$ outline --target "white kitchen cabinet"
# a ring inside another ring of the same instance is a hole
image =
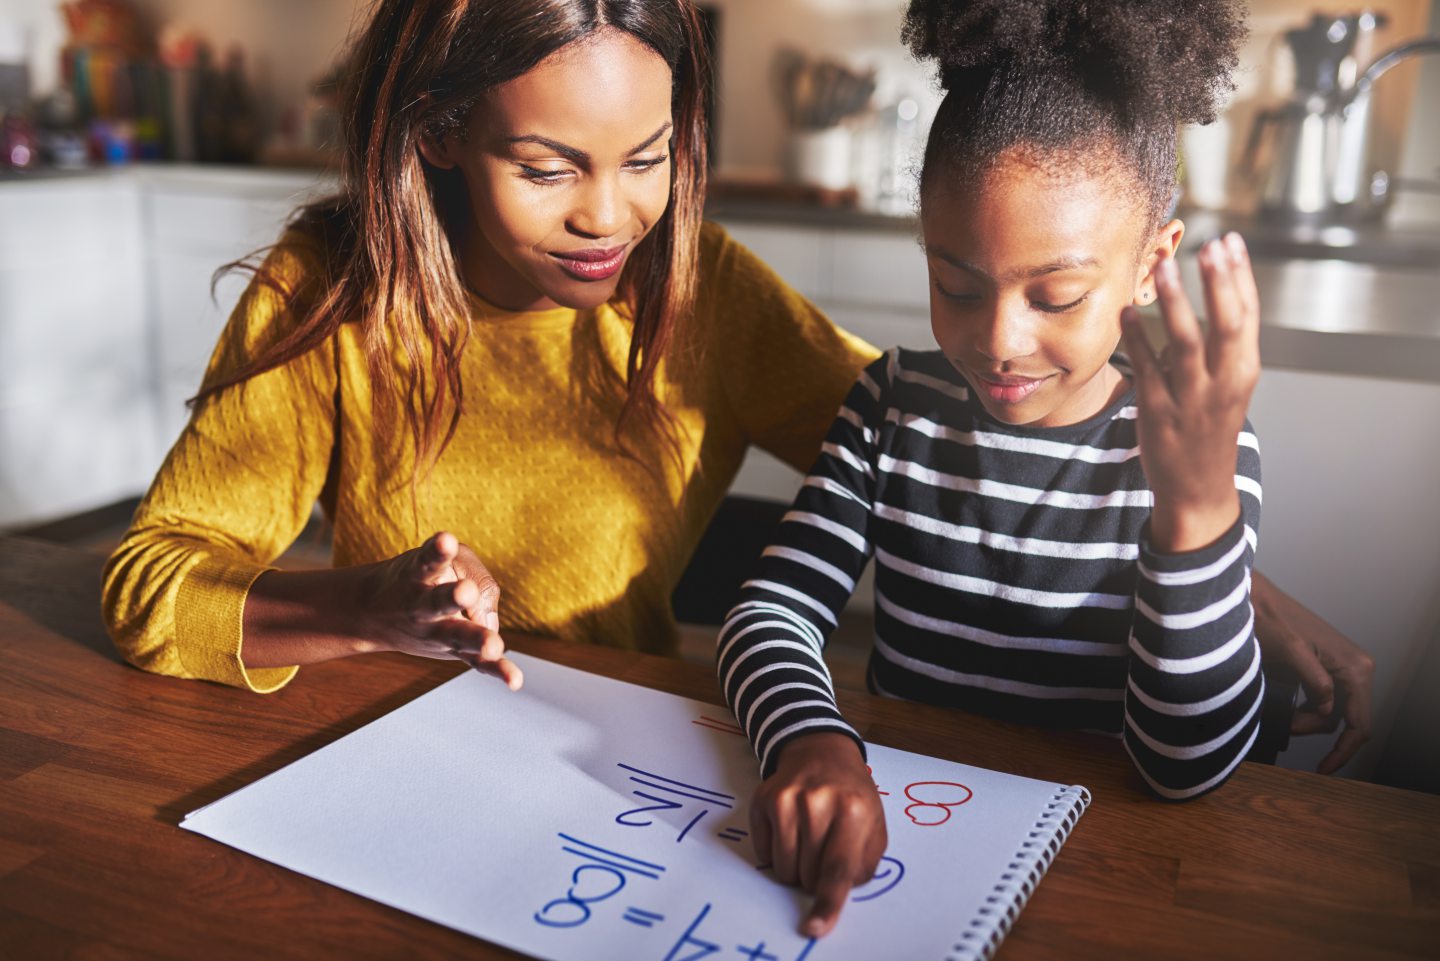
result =
[[[1257,568],[1372,654],[1376,662],[1374,739],[1344,773],[1369,776],[1393,722],[1409,676],[1440,627],[1440,385],[1266,368],[1254,398],[1250,416],[1260,440],[1264,497]],[[1312,769],[1333,742],[1333,737],[1296,738],[1280,760],[1286,766]]]
[[[135,185],[123,178],[102,177],[10,184],[0,191],[0,527],[40,521],[97,506],[130,495],[147,484],[156,462],[143,259],[142,209]]]
[[[195,392],[222,325],[247,281],[238,275],[222,279],[212,300],[210,286],[214,269],[276,239],[286,217],[298,202],[331,185],[314,175],[211,168],[143,167],[0,185],[0,527],[30,525],[134,496],[145,490],[188,414],[182,403]]]
[[[290,213],[301,203],[333,185],[330,180],[305,173],[194,168],[160,169],[148,173],[143,194],[150,228],[147,246],[152,291],[151,304],[157,398],[158,442],[163,449],[170,447],[189,417],[185,401],[195,394],[222,328],[250,279],[245,272],[228,272],[211,285],[217,269],[276,242]]]

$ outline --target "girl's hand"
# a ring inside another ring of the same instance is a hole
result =
[[[424,657],[460,659],[478,670],[499,675],[513,691],[520,688],[524,677],[517,665],[503,656],[505,648],[499,630],[498,605],[501,589],[475,553],[451,534],[440,531],[417,548],[371,567],[361,583],[356,634],[372,641],[379,649],[393,650]]]
[[[833,929],[852,888],[871,879],[888,842],[880,797],[856,744],[849,736],[831,731],[804,735],[782,747],[775,772],[759,786],[751,802],[751,832],[758,861],[770,864],[777,879],[787,884],[797,884],[816,897],[812,908],[802,924],[801,933],[808,937],[822,937]]]
[[[1155,267],[1158,298],[1169,339],[1169,364],[1162,367],[1151,348],[1137,311],[1127,307],[1122,316],[1123,336],[1135,374],[1138,406],[1138,431],[1142,463],[1155,500],[1150,523],[1151,546],[1161,553],[1179,553],[1203,548],[1221,537],[1241,515],[1234,479],[1238,443],[1250,398],[1259,377],[1259,297],[1245,244],[1236,232],[1204,244],[1198,256],[1205,293],[1209,327],[1203,332],[1182,287],[1174,260],[1167,257]]]

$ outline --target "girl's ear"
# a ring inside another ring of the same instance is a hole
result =
[[[438,135],[426,129],[420,134],[418,146],[423,159],[432,166],[444,170],[454,169],[458,162],[456,152],[458,137],[453,133]]]
[[[1174,219],[1158,229],[1147,248],[1142,258],[1134,299],[1135,305],[1146,305],[1154,302],[1156,298],[1155,269],[1162,260],[1175,257],[1184,234],[1184,223],[1178,219]]]

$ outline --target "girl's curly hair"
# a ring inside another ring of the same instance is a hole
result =
[[[910,0],[901,36],[917,59],[935,61],[945,97],[930,132],[921,180],[922,198],[936,178],[981,177],[1004,151],[1019,147],[1039,163],[1129,169],[1136,197],[1157,224],[1168,208],[1175,185],[1178,125],[1211,122],[1233,86],[1231,75],[1238,63],[1237,50],[1246,33],[1242,0]]]

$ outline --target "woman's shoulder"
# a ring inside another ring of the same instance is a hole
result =
[[[794,292],[779,275],[753,252],[731,236],[724,226],[706,220],[701,226],[699,250],[699,275],[702,285],[715,284],[728,293],[742,292],[753,295],[785,296]]]

